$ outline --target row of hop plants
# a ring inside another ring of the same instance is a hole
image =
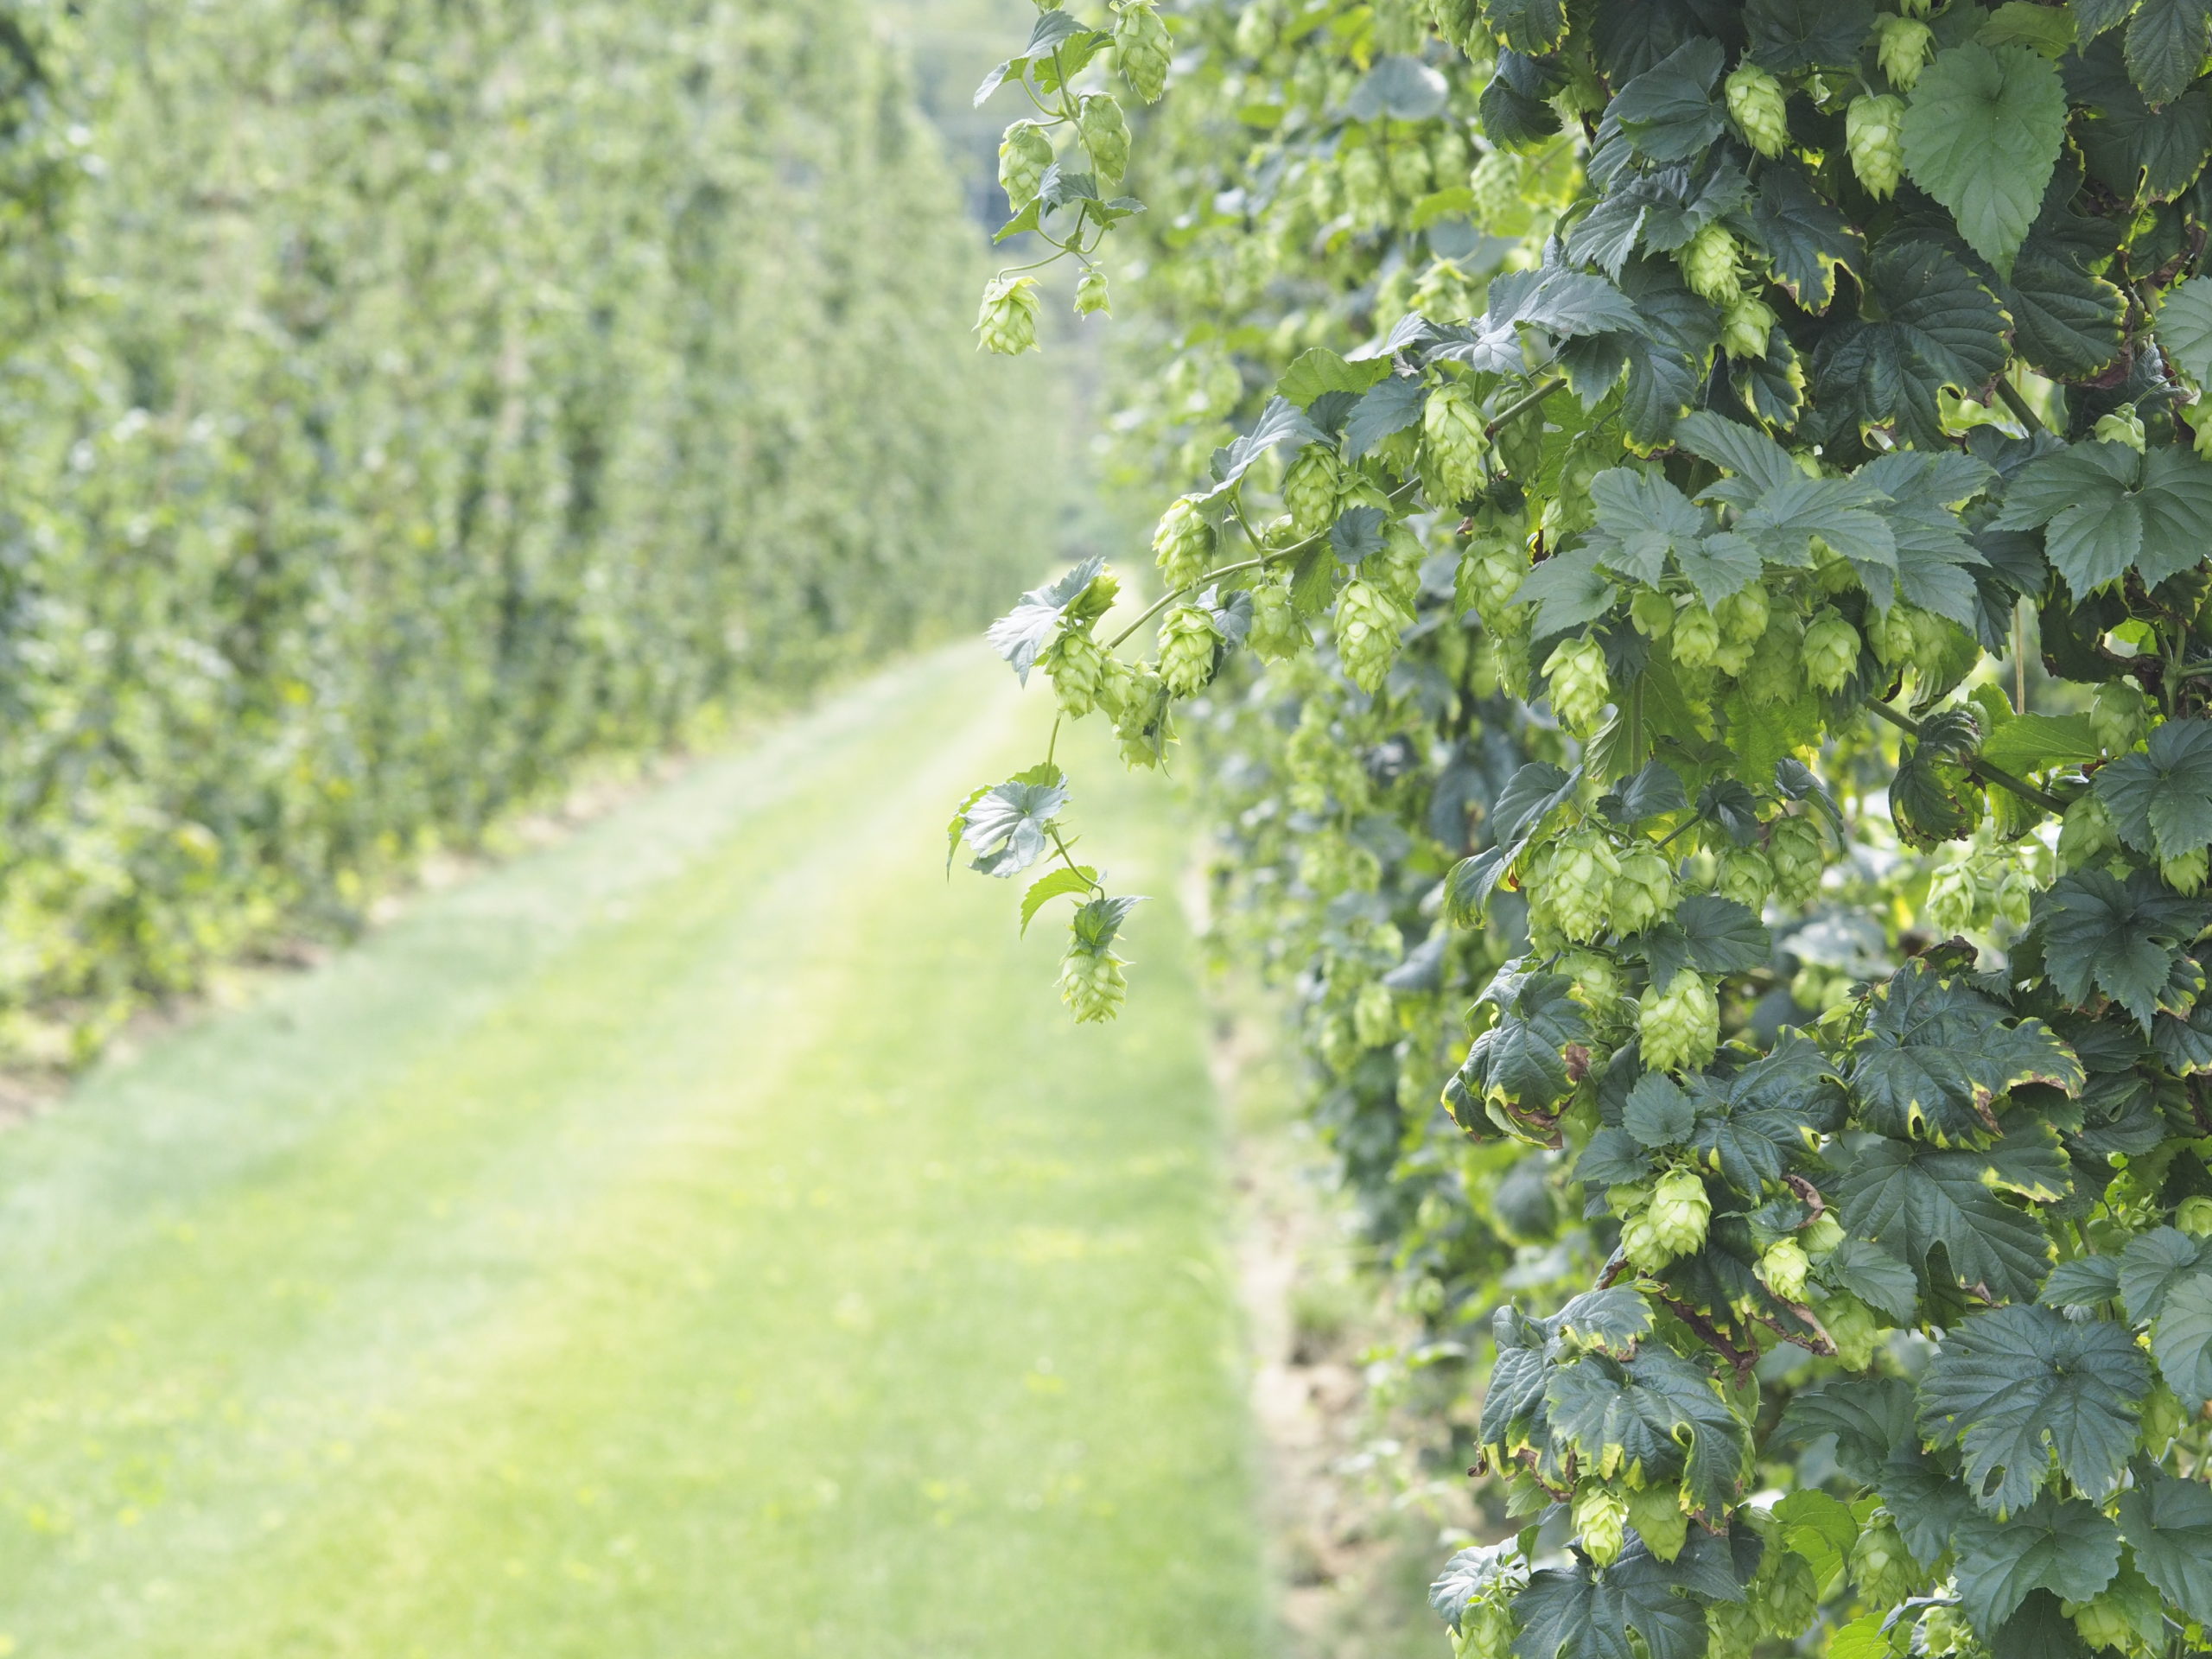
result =
[[[1024,596],[991,635],[1017,671],[1049,676],[1064,720],[1106,718],[1134,766],[1186,756],[1215,814],[1223,932],[1292,988],[1316,1117],[1442,1353],[1479,1358],[1425,1367],[1442,1442],[1476,1479],[1490,1531],[1444,1565],[1431,1598],[1456,1653],[1494,1659],[1696,1659],[1696,1655],[2181,1656],[2212,1628],[2212,1002],[2205,999],[2212,825],[2212,278],[2208,15],[2198,4],[1478,0],[1075,4],[1048,5],[984,94],[1028,99],[1005,152],[1014,224],[1141,298],[1122,439],[1133,476],[1173,480],[1153,547],[1162,595],[1130,626],[1111,570],[1089,563]],[[1061,984],[1078,1020],[1109,1018],[1126,996],[1134,900],[1077,859],[1072,779],[1049,760],[964,802],[953,832],[981,870],[1074,906]],[[985,290],[984,343],[1023,350],[1042,288],[1010,269]]]
[[[1027,393],[985,378],[957,327],[981,260],[948,171],[857,7],[703,0],[219,4],[10,0],[0,18],[0,1062],[71,1062],[145,999],[193,987],[222,957],[296,929],[340,929],[426,849],[474,842],[502,817],[560,791],[584,762],[664,748],[737,709],[981,616],[1028,554],[976,552],[1033,539],[1013,454]]]

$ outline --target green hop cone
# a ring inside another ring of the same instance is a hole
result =
[[[1621,857],[1611,892],[1612,928],[1623,936],[1641,932],[1672,912],[1675,903],[1675,886],[1673,871],[1664,855],[1649,846],[1637,847]]]
[[[1682,667],[1694,670],[1711,667],[1717,662],[1721,643],[1720,626],[1714,613],[1699,601],[1693,599],[1677,613],[1672,634],[1675,661]]]
[[[1459,125],[1447,117],[1430,138],[1427,150],[1432,176],[1440,186],[1447,187],[1453,181],[1465,175],[1471,168],[1472,155],[1467,138]]]
[[[1054,149],[1048,136],[1036,122],[1018,119],[1005,130],[998,151],[999,181],[1014,211],[1018,213],[1036,200],[1042,175],[1054,159]]]
[[[1463,554],[1455,578],[1455,596],[1462,613],[1471,609],[1490,624],[1501,616],[1527,576],[1529,567],[1526,551],[1519,543],[1502,539],[1472,542]]]
[[[1796,1551],[1770,1545],[1751,1589],[1750,1601],[1762,1628],[1769,1637],[1786,1641],[1793,1640],[1810,1626],[1819,1609],[1818,1585],[1811,1563]]]
[[[1417,535],[1406,524],[1391,524],[1385,534],[1383,547],[1361,562],[1360,575],[1410,620],[1417,607],[1421,569],[1427,555]]]
[[[2129,752],[2148,735],[2150,709],[2145,694],[2132,685],[2110,682],[2098,688],[2088,715],[2092,736],[2107,755],[2117,756]]]
[[[1724,85],[1728,111],[1746,141],[1758,153],[1769,157],[1778,156],[1788,145],[1787,96],[1778,79],[1764,70],[1747,61],[1731,73]]]
[[[1764,636],[1771,619],[1771,608],[1766,591],[1755,582],[1723,599],[1713,612],[1724,639],[1731,644],[1752,645]]]
[[[1867,1606],[1887,1609],[1923,1590],[1927,1576],[1905,1544],[1891,1515],[1885,1510],[1878,1510],[1852,1548],[1849,1559],[1849,1572]]]
[[[1834,607],[1822,607],[1805,632],[1802,649],[1802,662],[1806,677],[1813,685],[1830,693],[1840,691],[1857,670],[1861,643],[1857,632]]]
[[[1123,962],[1109,950],[1093,951],[1078,944],[1071,947],[1063,960],[1059,979],[1060,997],[1079,1023],[1102,1022],[1116,1017],[1127,997],[1127,985]]]
[[[1757,912],[1762,911],[1776,883],[1770,857],[1756,846],[1731,846],[1721,850],[1715,861],[1714,890],[1721,895]]]
[[[1581,1549],[1600,1567],[1609,1566],[1618,1557],[1625,1543],[1627,1505],[1618,1494],[1602,1485],[1589,1484],[1579,1490],[1573,1506],[1573,1521]]]
[[[1886,668],[1900,668],[1910,664],[1913,659],[1917,636],[1910,607],[1894,602],[1876,623],[1872,632],[1872,641],[1878,658]]]
[[[1338,653],[1347,676],[1363,690],[1371,695],[1380,690],[1397,658],[1402,632],[1414,620],[1374,585],[1357,578],[1345,585],[1338,600],[1335,629]]]
[[[1117,686],[1116,730],[1122,758],[1130,767],[1158,766],[1173,734],[1168,709],[1169,692],[1160,675],[1149,667],[1131,669]]]
[[[1648,639],[1662,639],[1671,632],[1676,614],[1673,599],[1667,594],[1647,588],[1637,592],[1630,601],[1630,620],[1637,632]]]
[[[2196,1237],[2212,1236],[2212,1197],[2196,1195],[2183,1198],[2175,1210],[2174,1224],[2179,1230]]]
[[[1921,916],[1929,928],[1942,938],[1969,931],[1977,925],[1982,910],[1980,884],[1971,865],[1961,861],[1942,866],[1932,874]]]
[[[2160,860],[2160,875],[2169,887],[2183,894],[2194,895],[2204,887],[2208,872],[2207,849],[2200,848],[2186,853]]]
[[[2100,1593],[2085,1603],[2062,1603],[2062,1612],[2071,1618],[2082,1640],[2092,1649],[2116,1650],[2133,1659],[2150,1659],[2168,1651],[2168,1633],[2160,1593],[2136,1568],[2125,1565]]]
[[[1215,548],[1217,533],[1192,497],[1184,496],[1171,504],[1156,525],[1152,544],[1163,581],[1172,592],[1193,586],[1205,574]]]
[[[1910,92],[1916,82],[1934,48],[1933,32],[1926,23],[1904,16],[1886,14],[1877,18],[1875,25],[1878,63],[1883,73],[1899,92]]]
[[[1903,162],[1902,132],[1905,105],[1903,99],[1892,94],[1864,94],[1853,99],[1846,112],[1846,142],[1854,170],[1861,184],[1877,199],[1885,199],[1894,193],[1901,175]]]
[[[1691,1171],[1677,1169],[1664,1175],[1656,1183],[1646,1214],[1656,1234],[1656,1241],[1670,1259],[1693,1255],[1703,1247],[1712,1210],[1702,1179]]]
[[[984,291],[976,329],[983,347],[997,354],[1017,355],[1037,348],[1037,324],[1040,306],[1035,278],[1029,276],[1000,276],[988,283]]]
[[[1776,613],[1751,648],[1749,660],[1740,671],[1744,689],[1757,703],[1778,704],[1794,702],[1803,687],[1806,671],[1802,659],[1802,631],[1794,616]]]
[[[1414,200],[1429,193],[1432,181],[1428,153],[1425,146],[1416,141],[1402,140],[1390,143],[1385,153],[1385,168],[1393,189],[1402,197]]]
[[[1951,1605],[1935,1605],[1925,1610],[1919,1621],[1917,1648],[1930,1659],[1943,1659],[1951,1655],[1980,1654],[1982,1650],[1963,1610]],[[1915,0],[1904,0],[1910,6]]]
[[[1133,92],[1147,104],[1157,101],[1162,93],[1172,56],[1169,32],[1149,0],[1123,0],[1113,32],[1116,61]]]
[[[1353,1018],[1355,1035],[1363,1046],[1371,1048],[1388,1046],[1397,1040],[1400,1032],[1395,1001],[1389,988],[1379,982],[1370,982],[1362,988],[1354,1005]]]
[[[1470,1606],[1462,1618],[1461,1627],[1455,1639],[1453,1659],[1511,1659],[1513,1644],[1518,1630],[1507,1608],[1485,1602]]]
[[[1840,1225],[1830,1214],[1824,1212],[1801,1230],[1799,1236],[1801,1245],[1809,1258],[1821,1258],[1831,1253],[1845,1241],[1846,1236]]]
[[[1264,661],[1280,661],[1295,655],[1310,639],[1298,619],[1290,593],[1280,582],[1264,582],[1252,589],[1253,611],[1246,640],[1247,646]]]
[[[1179,696],[1189,696],[1202,690],[1213,676],[1218,636],[1211,612],[1198,606],[1179,606],[1169,610],[1159,630],[1159,673],[1169,693]]]
[[[1652,1069],[1673,1072],[1701,1068],[1710,1063],[1718,1046],[1719,1009],[1716,994],[1694,969],[1681,968],[1663,988],[1655,984],[1640,999],[1639,1027],[1643,1059]]]
[[[1563,932],[1575,942],[1589,942],[1605,932],[1610,918],[1615,886],[1620,872],[1619,861],[1603,836],[1586,829],[1573,832],[1554,847],[1545,868],[1542,895]]]
[[[2062,869],[2069,873],[2088,867],[2101,866],[2118,851],[2119,841],[2115,826],[2103,804],[2092,794],[2083,794],[2068,807],[2063,816],[2056,852]]]
[[[1489,227],[1510,223],[1523,211],[1522,199],[1522,164],[1519,157],[1505,150],[1492,150],[1478,161],[1470,173],[1469,188],[1472,198],[1471,216],[1478,226]]]
[[[1869,1306],[1848,1293],[1834,1292],[1818,1308],[1819,1319],[1836,1348],[1838,1361],[1849,1370],[1863,1370],[1871,1365],[1880,1330]]]
[[[1611,696],[1611,686],[1603,648],[1594,640],[1586,638],[1565,642],[1554,649],[1542,668],[1550,683],[1550,699],[1561,723],[1578,734],[1595,730]]]
[[[1670,1484],[1632,1489],[1626,1495],[1630,1522],[1654,1556],[1663,1561],[1676,1560],[1687,1541],[1688,1517],[1681,1508],[1680,1491]]]
[[[1573,982],[1570,995],[1601,1014],[1610,1011],[1618,998],[1618,968],[1611,958],[1595,950],[1576,950],[1564,953],[1556,969]]]
[[[1707,1630],[1706,1659],[1751,1659],[1760,1636],[1757,1618],[1747,1605],[1717,1601],[1707,1609]]]
[[[1430,396],[1423,411],[1422,433],[1423,477],[1431,487],[1432,499],[1440,506],[1451,506],[1479,493],[1486,482],[1484,463],[1489,447],[1478,402],[1471,389],[1457,380],[1446,382]]]
[[[1774,311],[1762,301],[1749,296],[1741,296],[1727,303],[1724,318],[1722,340],[1723,350],[1730,358],[1754,360],[1765,359],[1777,319]]]
[[[1819,825],[1809,817],[1787,817],[1776,821],[1769,837],[1766,853],[1774,880],[1775,894],[1783,904],[1792,908],[1802,908],[1817,893],[1825,865],[1826,842]]]
[[[1658,1233],[1647,1211],[1632,1215],[1623,1224],[1620,1237],[1621,1251],[1640,1273],[1653,1276],[1661,1272],[1673,1257],[1661,1244]]]
[[[1774,1295],[1784,1301],[1795,1303],[1802,1300],[1810,1262],[1802,1246],[1794,1238],[1783,1238],[1766,1249],[1754,1269],[1758,1278]]]
[[[1103,270],[1096,265],[1084,269],[1077,281],[1073,308],[1078,315],[1098,314],[1111,315],[1108,279]]]
[[[2162,1458],[2171,1443],[2187,1424],[2188,1413],[2183,1402],[2164,1382],[2155,1385],[2145,1402],[2139,1415],[2139,1445],[2152,1458]]]
[[[1077,132],[1102,184],[1117,183],[1125,174],[1130,149],[1130,134],[1119,103],[1109,94],[1085,94],[1078,102],[1077,121]]]
[[[2145,453],[2147,442],[2143,423],[2133,405],[2130,404],[2100,417],[2094,425],[2091,435],[2094,441],[2118,443],[2133,449],[2139,454]]]
[[[1301,537],[1314,535],[1334,521],[1344,472],[1335,451],[1317,444],[1305,445],[1286,472],[1282,489],[1283,503],[1291,518],[1294,530]]]
[[[1732,301],[1738,292],[1741,277],[1739,251],[1732,233],[1717,219],[1702,226],[1676,254],[1688,287],[1700,296],[1717,302]]]
[[[1079,719],[1098,705],[1108,671],[1106,653],[1087,632],[1078,630],[1064,632],[1041,659],[1051,677],[1058,707],[1068,717]]]

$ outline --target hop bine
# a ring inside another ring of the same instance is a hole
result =
[[[1726,96],[1729,112],[1747,141],[1757,152],[1770,158],[1780,156],[1789,143],[1786,93],[1777,78],[1753,64],[1744,63],[1730,74],[1726,82]]]
[[[1892,94],[1866,95],[1857,97],[1847,109],[1846,140],[1854,171],[1864,187],[1877,199],[1886,199],[1894,193],[1902,173],[1903,156],[1902,131],[1905,106],[1903,99]]]
[[[1035,277],[1023,276],[996,277],[985,289],[976,328],[982,346],[995,353],[1015,356],[1037,348],[1037,325],[1040,307]]]
[[[1173,54],[1167,28],[1149,0],[1124,0],[1113,29],[1116,62],[1132,90],[1147,104],[1157,101],[1162,93]]]

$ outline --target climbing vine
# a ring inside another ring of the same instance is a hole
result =
[[[1019,86],[1052,123],[1007,138],[1014,219],[1090,274],[1126,247],[1141,266],[1160,373],[1136,404],[1135,446],[1206,476],[1163,514],[1154,546],[1163,594],[1134,620],[1096,563],[1029,594],[992,634],[1017,671],[1048,674],[1065,719],[1110,719],[1132,765],[1157,765],[1186,724],[1218,782],[1230,930],[1297,977],[1324,1084],[1316,1105],[1440,1324],[1489,1319],[1494,1354],[1471,1451],[1523,1529],[1453,1558],[1433,1595],[1461,1654],[1554,1659],[1683,1659],[1803,1643],[1838,1656],[2190,1651],[2212,1624],[2212,1000],[2205,996],[2212,808],[2212,424],[2198,415],[2212,367],[2208,12],[2194,0],[1882,7],[1842,0],[1439,0],[1434,7],[1255,0],[1156,18],[1148,6],[1048,10],[987,92]],[[1079,1020],[1109,1016],[1126,993],[1118,933],[1130,906],[1068,852],[1070,780],[1051,760],[965,803],[952,833],[987,874],[1033,876],[1024,913],[1076,902],[1062,986]],[[984,343],[1027,348],[1040,288],[1011,270],[985,296]],[[1132,149],[1105,66],[1145,101],[1169,91]]]

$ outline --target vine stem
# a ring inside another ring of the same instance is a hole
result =
[[[2048,430],[2044,423],[2011,381],[2008,376],[2000,375],[1994,383],[1994,388],[1999,398],[2031,432]]]
[[[1494,438],[1501,429],[1520,415],[1540,404],[1566,384],[1563,376],[1551,376],[1510,405],[1484,427],[1484,437]]]
[[[1970,772],[2051,812],[2063,816],[2066,810],[2066,803],[2018,778],[1974,757],[1963,757],[1960,763]],[[1878,700],[1870,700],[1866,706],[1869,712],[1916,739],[1922,735],[1922,724]]]
[[[1147,622],[1177,600],[1196,590],[1200,583],[1193,583],[1166,594],[1144,611],[1127,627],[1108,642],[1106,649],[1109,652],[1117,649]],[[1204,580],[1217,580],[1223,576],[1259,568],[1301,550],[1308,543],[1300,543],[1294,547],[1268,555],[1208,570]]]

